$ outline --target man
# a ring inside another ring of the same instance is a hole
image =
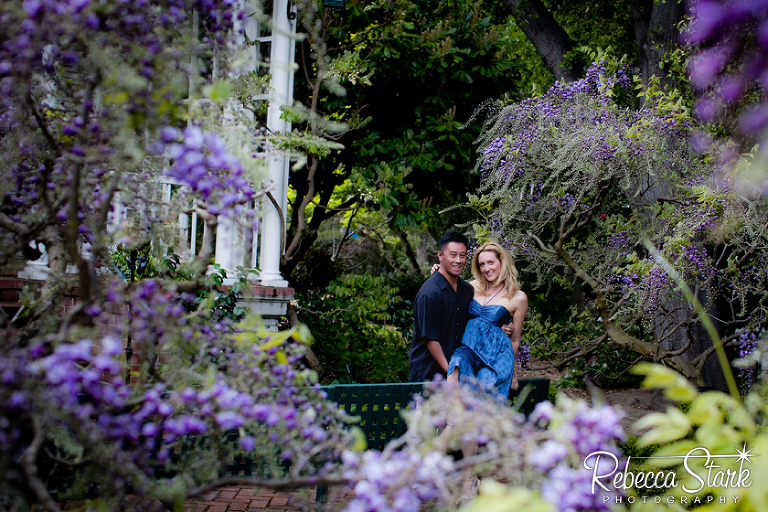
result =
[[[409,381],[414,382],[422,382],[431,380],[438,374],[446,378],[449,361],[455,348],[460,346],[468,318],[468,307],[475,294],[472,286],[459,277],[467,263],[468,240],[462,233],[450,232],[441,237],[438,250],[439,268],[421,287],[414,301],[413,309],[414,323],[413,337],[410,355]]]

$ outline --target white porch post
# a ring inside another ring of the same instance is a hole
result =
[[[262,231],[260,239],[260,280],[262,285],[282,287],[288,286],[280,271],[280,261],[282,254],[281,240],[285,237],[285,216],[287,204],[288,177],[290,161],[286,152],[270,151],[269,156],[269,179],[273,184],[271,192],[281,210],[279,212],[269,200],[264,201],[264,216],[262,222]],[[274,0],[271,54],[270,60],[271,80],[267,126],[274,133],[288,133],[292,126],[280,117],[282,106],[291,106],[293,101],[293,88],[294,38],[297,22],[288,18],[288,0]]]

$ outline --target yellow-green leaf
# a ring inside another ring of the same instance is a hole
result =
[[[350,428],[350,432],[352,435],[354,440],[352,449],[359,452],[363,451],[367,449],[367,438],[363,430],[358,426],[353,426]]]
[[[632,368],[633,373],[646,376],[643,382],[643,387],[652,387],[665,389],[665,396],[671,400],[682,402],[692,401],[698,394],[696,388],[684,377],[673,370],[657,364],[647,363],[640,363]]]
[[[485,479],[480,483],[479,495],[469,503],[460,508],[458,512],[518,512],[522,510],[529,512],[550,512],[555,508],[543,499],[539,493],[531,490],[519,488],[511,488],[489,479]]]
[[[645,446],[656,443],[662,444],[677,440],[687,435],[691,427],[691,423],[687,416],[677,409],[669,407],[666,413],[654,413],[648,415],[636,422],[635,427],[639,429],[643,429],[651,427],[656,427],[642,436],[638,444],[641,446]]]

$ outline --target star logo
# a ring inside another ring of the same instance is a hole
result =
[[[755,455],[750,455],[751,450],[753,449],[747,449],[746,445],[746,441],[743,446],[742,450],[737,449],[738,457],[738,458],[734,463],[738,463],[743,461],[750,462],[750,456],[754,456]]]

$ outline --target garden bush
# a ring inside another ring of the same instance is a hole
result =
[[[314,339],[312,349],[323,367],[323,383],[353,383],[406,382],[408,378],[408,362],[412,324],[412,302],[399,295],[399,290],[394,279],[385,277],[374,277],[367,275],[345,275],[322,290],[296,293],[300,309],[300,318],[309,328]]]

